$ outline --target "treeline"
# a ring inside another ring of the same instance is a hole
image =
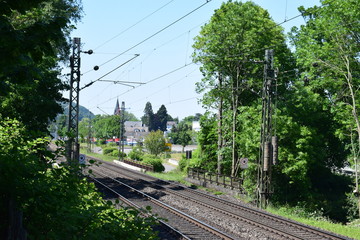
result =
[[[142,123],[149,127],[149,131],[155,131],[159,130],[163,132],[167,130],[167,122],[169,121],[173,121],[178,122],[178,118],[172,118],[167,112],[167,108],[163,105],[162,104],[156,113],[153,112],[152,106],[150,102],[147,102],[144,109],[144,114],[141,118]]]
[[[274,49],[274,67],[277,73],[273,89],[274,101],[272,105],[273,113],[273,135],[277,135],[279,148],[277,164],[272,167],[272,204],[303,207],[310,212],[320,212],[325,216],[337,221],[345,222],[359,217],[358,195],[359,189],[355,178],[337,174],[338,170],[345,166],[355,167],[358,163],[360,138],[359,101],[360,68],[359,59],[360,2],[355,0],[321,0],[321,7],[299,8],[306,22],[301,28],[293,28],[288,38],[294,51],[290,51],[282,27],[273,21],[266,10],[251,2],[246,3],[235,1],[224,3],[214,14],[208,24],[202,27],[200,33],[195,39],[193,61],[199,63],[204,77],[197,84],[197,92],[203,94],[202,103],[209,111],[201,120],[201,131],[198,139],[199,151],[196,158],[189,162],[190,166],[200,167],[210,171],[236,176],[245,176],[245,187],[250,195],[256,197],[262,113],[262,98],[264,71],[264,53],[266,49]],[[245,170],[239,169],[239,158],[249,158],[249,168]]]

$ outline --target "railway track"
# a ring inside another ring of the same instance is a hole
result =
[[[212,222],[199,214],[195,214],[197,218],[207,220],[208,224],[214,224],[219,228],[239,238],[245,237],[241,231],[236,232],[237,228],[251,228],[264,233],[269,239],[350,239],[330,232],[325,231],[302,224],[277,216],[273,215],[261,210],[222,199],[193,189],[169,182],[165,181],[134,171],[122,168],[115,164],[106,162],[99,167],[106,169],[107,174],[111,174],[115,177],[120,177],[134,187],[139,189],[150,188],[156,189],[155,193],[151,193],[156,197],[168,195],[172,195],[181,200],[169,201],[168,204],[173,204],[189,214],[194,213],[185,206],[196,205],[198,209],[206,209],[199,212],[204,211],[215,213]],[[224,228],[224,224],[219,225],[219,221],[227,222]],[[235,227],[230,225],[237,225]]]
[[[160,226],[156,228],[160,233],[161,239],[219,239],[230,240],[235,239],[230,236],[205,223],[198,220],[144,193],[116,179],[107,176],[106,172],[97,169],[92,171],[97,177],[91,177],[95,183],[100,185],[118,196],[120,200],[126,204],[126,205],[134,207],[138,209],[144,209],[147,207],[151,207],[152,211],[162,218],[166,218],[169,224],[166,223],[160,219]]]

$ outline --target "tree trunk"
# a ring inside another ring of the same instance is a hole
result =
[[[344,60],[347,72],[348,73],[344,74],[347,81],[348,87],[349,89],[352,102],[351,103],[352,109],[352,113],[354,120],[356,124],[356,130],[358,137],[358,146],[360,146],[360,124],[359,117],[357,113],[356,102],[356,98],[355,93],[353,89],[352,75],[350,67],[350,63],[349,59],[347,55],[343,55],[343,60]],[[359,178],[357,171],[357,166],[358,162],[357,161],[356,153],[354,150],[354,159],[355,171],[356,171],[355,175],[356,191],[359,191],[358,176]],[[359,217],[360,215],[360,196],[358,205]],[[343,50],[342,48],[339,49]]]
[[[232,162],[231,177],[235,177],[236,168],[238,157],[238,151],[236,141],[237,119],[238,107],[239,95],[238,97],[239,79],[240,76],[239,71],[239,66],[237,66],[237,72],[236,76],[234,80],[232,94],[233,103],[232,104],[233,115],[232,134]]]
[[[9,222],[7,236],[6,240],[25,240],[27,239],[27,235],[26,231],[23,226],[23,221],[22,223],[23,217],[22,212],[17,209],[13,200],[11,198],[9,201],[8,199],[8,204]]]
[[[222,117],[223,111],[222,107],[223,103],[223,98],[224,97],[220,96],[218,112],[218,141],[217,166],[217,173],[220,174],[222,173],[222,167],[223,155],[221,151],[223,147],[223,143],[222,126],[222,121],[223,115]],[[222,77],[220,73],[219,75],[219,85],[220,91],[222,88]]]

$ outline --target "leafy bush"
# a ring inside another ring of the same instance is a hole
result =
[[[107,155],[115,157],[119,157],[119,150],[117,149],[115,150],[114,150],[110,153]],[[124,157],[122,158],[126,157],[126,153],[120,152],[120,157]]]
[[[69,165],[64,165],[60,168],[52,168],[51,164],[55,162],[57,152],[53,153],[46,150],[50,140],[40,138],[31,139],[29,134],[18,121],[0,120],[0,196],[5,196],[0,199],[0,232],[4,235],[11,227],[11,218],[21,210],[29,239],[149,239],[157,239],[150,227],[155,223],[153,218],[143,218],[138,211],[130,208],[124,209],[116,209],[110,201],[106,202],[97,191],[94,184],[88,182],[86,178],[81,178],[75,173],[80,169],[74,169]],[[8,208],[10,201],[15,207]]]
[[[178,168],[182,171],[185,171],[183,170],[187,171],[189,159],[186,159],[186,158],[183,154],[182,157],[180,161],[179,162]]]
[[[137,146],[135,147],[129,152],[128,157],[133,160],[135,160],[142,161],[144,158],[144,151],[143,153],[142,148],[141,146]]]
[[[142,162],[148,164],[152,165],[154,170],[154,172],[162,172],[166,169],[165,168],[162,164],[162,160],[154,156],[150,155],[146,155],[143,160]]]
[[[195,167],[201,167],[201,160],[202,159],[198,158],[199,154],[199,150],[197,149],[193,151],[192,158],[187,160],[185,155],[182,155],[182,157],[180,161],[179,162],[179,168],[182,172],[183,171],[187,172],[188,168]]]
[[[115,147],[105,147],[107,148],[103,148],[103,154],[106,155],[113,155],[111,154],[115,151],[117,151],[119,150]]]

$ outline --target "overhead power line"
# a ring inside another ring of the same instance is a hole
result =
[[[155,81],[164,77],[171,74],[184,68],[188,66],[193,64],[194,63],[191,63],[184,65],[168,72],[160,76],[150,80],[144,83],[145,84],[147,84],[151,82]],[[99,104],[98,105],[98,106],[106,103],[127,93],[135,89],[136,88],[142,86],[140,85],[137,86],[132,88],[114,97],[112,97],[105,101]]]
[[[122,55],[133,49],[138,46],[152,38],[165,30],[175,24],[188,16],[201,8],[213,0],[207,0],[206,2],[201,5],[183,16],[166,26],[161,29],[143,40],[131,47],[124,51],[112,58],[98,66],[102,66],[112,61]]]
[[[121,64],[115,68],[105,74],[97,79],[93,81],[92,81],[84,86],[85,87],[83,87],[79,90],[83,90],[83,89],[90,86],[94,83],[101,80],[104,77],[108,75],[118,69],[126,64],[139,56],[139,54],[135,54],[135,56],[127,61]]]
[[[113,37],[101,44],[94,49],[95,50],[103,46],[109,42],[123,34],[129,30],[145,20],[168,5],[174,1],[175,0],[171,0],[153,12],[144,17],[135,23],[119,33]]]

